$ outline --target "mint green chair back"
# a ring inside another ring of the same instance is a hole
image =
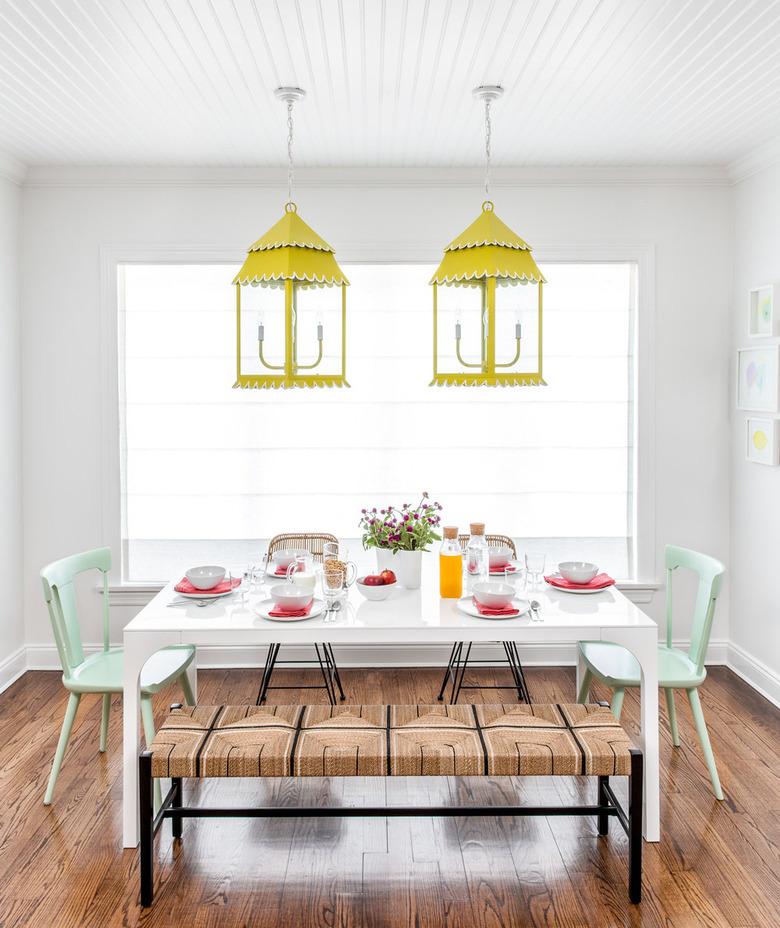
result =
[[[74,670],[85,660],[78,617],[74,582],[79,575],[89,570],[97,570],[102,573],[103,587],[103,651],[109,650],[109,609],[108,578],[111,565],[111,553],[109,548],[103,547],[67,557],[44,567],[41,572],[44,594],[65,679],[72,676]]]
[[[703,671],[705,658],[711,633],[717,599],[720,593],[725,572],[725,566],[717,559],[690,549],[668,545],[665,549],[665,564],[667,576],[666,591],[666,639],[667,647],[672,648],[673,634],[673,597],[672,580],[674,571],[680,568],[691,570],[699,579],[694,608],[691,632],[691,640],[688,656],[700,673]]]
[[[41,570],[43,590],[63,671],[63,683],[70,692],[64,719],[44,799],[45,806],[51,804],[57,779],[82,694],[102,694],[100,752],[106,751],[112,694],[122,691],[122,648],[110,648],[109,599],[108,579],[111,566],[110,548],[103,547],[66,557],[48,565]],[[150,671],[141,689],[141,714],[147,745],[154,739],[154,720],[151,696],[175,679],[180,682],[188,705],[194,705],[194,694],[185,674],[195,655],[194,645],[179,645],[165,648],[150,659]],[[99,571],[102,576],[103,630],[103,651],[85,658],[78,616],[75,582],[80,575],[89,571]],[[159,806],[159,789],[156,793]]]

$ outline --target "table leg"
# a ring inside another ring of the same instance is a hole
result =
[[[658,651],[657,628],[603,629],[602,638],[622,645],[636,657],[641,669],[640,707],[641,711],[640,745],[644,755],[644,791],[643,833],[646,841],[656,842],[660,840],[660,786],[658,688]]]
[[[575,690],[575,698],[578,698],[583,679],[586,671],[586,665],[581,651],[578,645],[576,653],[577,653],[576,675]],[[584,702],[586,703],[590,701],[590,695],[588,692],[585,696]]]
[[[167,631],[150,633],[136,632],[124,635],[123,723],[123,847],[137,847],[139,840],[138,758],[140,750],[140,676],[142,668],[151,655],[167,645],[179,644],[181,639],[180,632]]]

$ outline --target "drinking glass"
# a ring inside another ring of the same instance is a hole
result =
[[[545,555],[542,553],[526,553],[524,558],[526,570],[531,578],[532,589],[536,589],[541,583],[541,578],[544,573],[545,565]]]
[[[339,559],[332,558],[323,562],[322,577],[323,594],[328,608],[328,613],[337,607],[338,599],[342,595],[344,588],[344,570]]]

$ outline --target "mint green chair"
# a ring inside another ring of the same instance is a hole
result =
[[[686,689],[696,728],[716,798],[720,801],[724,798],[697,689],[707,676],[704,661],[709,641],[715,608],[725,570],[724,565],[712,557],[682,547],[666,546],[665,563],[667,576],[666,595],[666,644],[659,646],[659,685],[665,692],[671,732],[674,746],[680,746],[673,689]],[[620,645],[599,641],[586,641],[579,644],[585,667],[577,702],[586,702],[592,676],[614,690],[611,707],[616,717],[620,718],[625,688],[639,686],[641,677],[638,663],[632,654]],[[698,575],[699,581],[694,611],[690,646],[687,654],[672,647],[672,573],[679,568],[689,569]]]
[[[81,697],[85,693],[103,695],[99,752],[105,752],[112,694],[123,692],[123,649],[109,647],[109,609],[108,578],[111,565],[111,554],[109,548],[98,548],[55,561],[41,570],[44,594],[63,671],[63,684],[70,694],[44,800],[45,805],[51,805],[55,786]],[[151,697],[174,680],[180,681],[187,704],[194,704],[193,694],[185,672],[195,654],[195,646],[174,646],[159,651],[150,658],[141,674],[141,712],[146,743],[151,745],[155,732]],[[88,657],[84,655],[77,614],[74,581],[79,574],[91,570],[99,570],[103,576],[103,650]]]

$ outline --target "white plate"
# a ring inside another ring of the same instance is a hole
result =
[[[514,560],[510,560],[507,564],[499,568],[489,568],[489,577],[504,577],[505,566],[511,566],[515,568],[511,573],[511,576],[515,577],[521,572],[521,568],[518,562]]]
[[[458,600],[457,605],[458,609],[466,614],[476,618],[492,620],[505,620],[517,618],[530,611],[530,602],[515,597],[512,601],[513,606],[518,610],[517,614],[513,615],[486,616],[481,614],[476,607],[471,596],[465,596]]]
[[[187,599],[198,600],[208,600],[221,598],[230,595],[238,590],[240,586],[236,586],[229,590],[218,593],[214,593],[209,591],[204,591],[196,593],[189,593],[179,592],[174,590],[177,596]]]
[[[273,599],[269,598],[261,601],[254,606],[254,611],[261,617],[271,621],[282,622],[290,622],[303,621],[320,615],[323,611],[325,605],[323,601],[315,598],[313,602],[311,610],[308,615],[302,616],[292,616],[288,617],[272,616],[268,613],[274,608],[275,604]]]
[[[568,589],[560,587],[547,583],[550,588],[561,592],[579,595],[590,595],[603,592],[609,589],[611,589],[614,584],[598,589]],[[563,579],[557,572],[550,576]]]

